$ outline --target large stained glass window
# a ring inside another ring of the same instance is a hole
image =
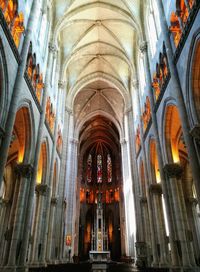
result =
[[[112,163],[110,154],[108,154],[107,157],[107,179],[108,183],[111,183],[112,181]]]
[[[90,183],[91,183],[92,179],[92,158],[91,154],[89,154],[87,162],[87,182]]]
[[[102,183],[102,156],[99,154],[97,157],[97,183]]]

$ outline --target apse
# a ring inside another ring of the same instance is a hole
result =
[[[105,239],[106,249],[111,250],[111,258],[115,260],[120,259],[121,253],[121,235],[120,231],[121,227],[121,220],[120,215],[122,212],[122,186],[121,161],[121,155],[119,139],[119,134],[113,122],[107,118],[100,115],[97,115],[85,122],[80,133],[80,143],[78,175],[78,189],[80,206],[79,225],[79,254],[82,259],[88,259],[88,255],[93,246],[92,238],[95,231],[95,214],[97,203],[98,194],[101,194],[104,216]]]

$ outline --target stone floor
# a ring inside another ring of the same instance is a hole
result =
[[[74,264],[56,265],[51,265],[46,268],[37,268],[31,269],[28,271],[33,272],[77,272],[90,272],[91,270],[91,264],[89,263],[83,263],[79,264]],[[106,271],[111,272],[134,272],[138,271],[145,272],[145,271],[150,272],[154,272],[158,271],[159,272],[167,272],[170,270],[166,269],[153,269],[149,268],[145,269],[141,269],[139,270],[136,268],[131,264],[114,263],[109,265],[109,269]]]

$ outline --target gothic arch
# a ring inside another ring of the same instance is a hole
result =
[[[200,56],[200,29],[198,29],[195,33],[192,40],[188,57],[188,64],[186,76],[186,100],[189,101],[187,108],[191,125],[192,126],[199,123],[200,121],[200,97],[199,93],[200,85],[200,60],[199,62]]]
[[[8,103],[8,95],[9,91],[8,84],[8,78],[7,65],[6,58],[3,45],[1,38],[0,39],[0,123],[2,127],[4,127],[6,120],[7,111]]]
[[[49,161],[49,148],[48,141],[47,139],[43,139],[40,149],[40,152],[38,164],[37,181],[35,181],[39,184],[48,184],[47,177],[48,177]]]

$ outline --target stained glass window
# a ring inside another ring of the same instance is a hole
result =
[[[91,154],[89,154],[87,162],[87,182],[90,183],[91,183],[92,179],[92,158]]]
[[[107,179],[108,183],[111,183],[112,181],[112,163],[110,154],[108,154],[107,157]]]
[[[99,154],[97,157],[97,183],[102,183],[102,156]]]

